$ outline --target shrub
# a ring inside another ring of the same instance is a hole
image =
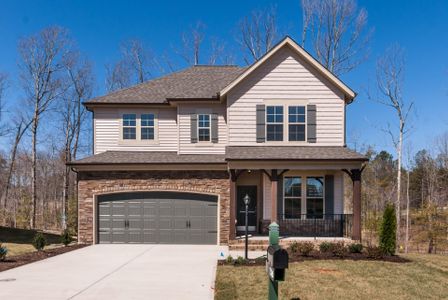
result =
[[[298,242],[294,241],[289,247],[289,249],[291,252],[292,253],[297,253],[298,251]]]
[[[355,244],[350,244],[348,247],[349,252],[352,253],[362,253],[363,247],[363,245],[359,243],[353,243]]]
[[[391,255],[395,254],[396,246],[396,216],[395,209],[393,205],[389,203],[386,207],[383,214],[383,218],[380,230],[379,247],[385,255]]]
[[[335,243],[331,243],[331,245],[330,250],[333,255],[337,257],[344,257],[347,253],[347,248],[343,242],[339,242]]]
[[[238,256],[234,263],[238,265],[242,265],[245,264],[246,260],[241,256]]]
[[[61,235],[60,239],[62,244],[65,244],[63,245],[68,246],[73,240],[72,236],[69,230],[67,229],[65,229]]]
[[[325,253],[329,252],[330,251],[332,247],[332,243],[330,242],[324,242],[326,241],[322,242],[319,246],[319,248],[320,252]]]
[[[36,250],[40,251],[43,250],[47,243],[47,242],[43,234],[39,232],[34,236],[33,241],[33,246],[34,246]]]
[[[297,244],[297,249],[300,254],[304,256],[308,256],[314,249],[314,244],[311,242],[300,242],[298,243]]]
[[[233,257],[229,254],[226,259],[226,263],[232,264],[234,261]]]
[[[8,252],[8,249],[0,243],[0,261],[4,261]]]
[[[383,256],[383,251],[379,247],[373,246],[367,246],[365,250],[368,258],[377,259],[381,259]]]

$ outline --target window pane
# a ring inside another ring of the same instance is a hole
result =
[[[323,187],[324,189],[323,181],[323,177],[307,177],[307,197],[319,197],[323,198]]]
[[[301,195],[301,178],[299,177],[285,177],[284,180],[284,193],[285,197],[300,197]]]
[[[289,125],[289,141],[305,141],[305,125]]]
[[[123,114],[123,126],[136,126],[136,114]]]
[[[298,218],[302,217],[301,216],[301,204],[300,198],[285,198],[284,205],[285,205],[284,210],[284,215],[285,219]]]
[[[199,138],[198,136],[199,140],[200,141],[210,141],[210,129],[199,129],[198,132]]]
[[[206,128],[210,127],[210,116],[208,115],[203,114],[198,116],[198,127],[201,128]]]
[[[141,117],[141,126],[154,126],[154,114],[142,114]]]
[[[136,128],[134,127],[127,127],[123,128],[123,139],[136,139]]]
[[[267,127],[267,141],[283,141],[283,125],[272,125],[268,124]]]
[[[289,106],[288,111],[288,119],[290,123],[304,123],[305,121],[305,107],[303,106]]]
[[[146,128],[141,128],[141,139],[144,140],[153,140],[154,138],[154,128],[152,127],[144,127]]]
[[[307,201],[307,218],[322,218],[323,216],[323,198],[308,198]]]

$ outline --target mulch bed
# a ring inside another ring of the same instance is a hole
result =
[[[407,263],[412,261],[408,259],[397,255],[388,256],[384,256],[380,258],[373,258],[364,253],[346,253],[343,257],[339,257],[335,256],[330,253],[322,253],[317,251],[313,251],[309,256],[302,256],[298,254],[289,253],[289,263],[298,262],[318,260],[334,260],[371,261],[379,261],[397,263]],[[250,266],[265,266],[265,258],[259,258],[255,259],[250,259],[242,263],[236,263],[234,262],[230,263],[225,260],[219,260],[218,265]]]
[[[20,255],[13,256],[11,257],[7,257],[5,261],[0,261],[0,272],[17,267],[34,262],[65,253],[85,247],[87,245],[78,244],[70,246],[55,248],[41,251],[37,251]]]

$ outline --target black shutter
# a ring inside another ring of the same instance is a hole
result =
[[[316,119],[316,105],[307,105],[307,139],[308,143],[316,143],[316,124],[317,126]]]
[[[324,198],[325,196],[324,214],[327,214],[326,219],[333,219],[334,209],[334,176],[332,175],[325,175],[325,180],[324,184],[325,192]]]
[[[198,142],[197,129],[197,114],[191,114],[191,143],[196,143]]]
[[[218,143],[218,115],[216,114],[211,114],[211,139],[212,143]]]
[[[257,105],[256,106],[256,142],[259,143],[264,143],[265,141],[265,105],[261,104]]]

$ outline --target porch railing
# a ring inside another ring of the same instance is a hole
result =
[[[310,237],[345,237],[350,238],[352,231],[352,214],[326,214],[316,215],[305,214],[292,218],[282,215],[278,217],[281,235],[289,236]]]

